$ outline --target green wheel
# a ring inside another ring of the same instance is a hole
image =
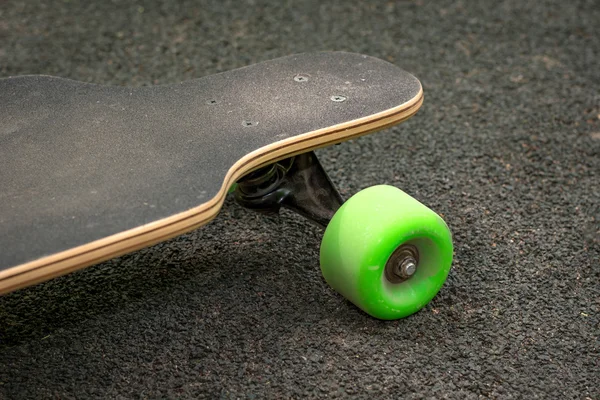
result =
[[[229,194],[233,193],[236,189],[238,184],[237,183],[233,183],[228,190],[228,194]]]
[[[350,198],[336,213],[327,227],[321,244],[320,261],[323,276],[329,285],[371,316],[388,320],[406,317],[418,311],[431,301],[443,285],[451,267],[453,248],[451,234],[447,226],[440,216],[410,196],[395,187],[380,185],[365,189]]]

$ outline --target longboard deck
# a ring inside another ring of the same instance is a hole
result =
[[[25,76],[0,79],[0,295],[154,244],[204,225],[216,216],[223,203],[229,187],[243,175],[259,167],[290,156],[343,141],[399,123],[416,113],[422,103],[422,86],[414,76],[387,62],[363,55],[336,52],[294,55],[207,77],[172,85],[135,88],[101,86],[48,76]]]

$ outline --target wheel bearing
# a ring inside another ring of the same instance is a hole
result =
[[[416,272],[418,266],[419,256],[417,248],[413,245],[404,244],[400,246],[393,252],[385,266],[385,276],[388,281],[392,283],[400,283],[412,277]]]

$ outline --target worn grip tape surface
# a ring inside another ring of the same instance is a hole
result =
[[[208,222],[217,214],[229,186],[245,172],[290,155],[329,145],[397,123],[413,115],[422,103],[421,83],[413,76],[388,62],[357,54],[333,52],[295,55],[180,84],[142,88],[107,87],[46,76],[25,76],[0,80],[0,158],[5,166],[0,171],[0,248],[4,249],[0,257],[0,292],[8,291],[167,239]]]

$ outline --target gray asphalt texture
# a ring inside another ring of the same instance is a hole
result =
[[[98,83],[138,86],[186,80],[294,53],[319,50],[342,50],[370,54],[393,62],[422,79],[426,101],[418,115],[398,127],[317,152],[345,198],[370,185],[383,183],[398,186],[445,217],[455,236],[455,260],[448,280],[438,296],[420,312],[402,321],[382,322],[369,317],[327,287],[319,272],[318,253],[322,231],[288,211],[277,217],[260,217],[228,200],[217,220],[182,237],[1,298],[0,303],[0,398],[345,398],[551,398],[600,399],[600,39],[600,7],[597,1],[553,2],[492,1],[394,2],[325,1],[85,2],[66,1],[5,1],[0,6],[0,75],[49,74]]]

